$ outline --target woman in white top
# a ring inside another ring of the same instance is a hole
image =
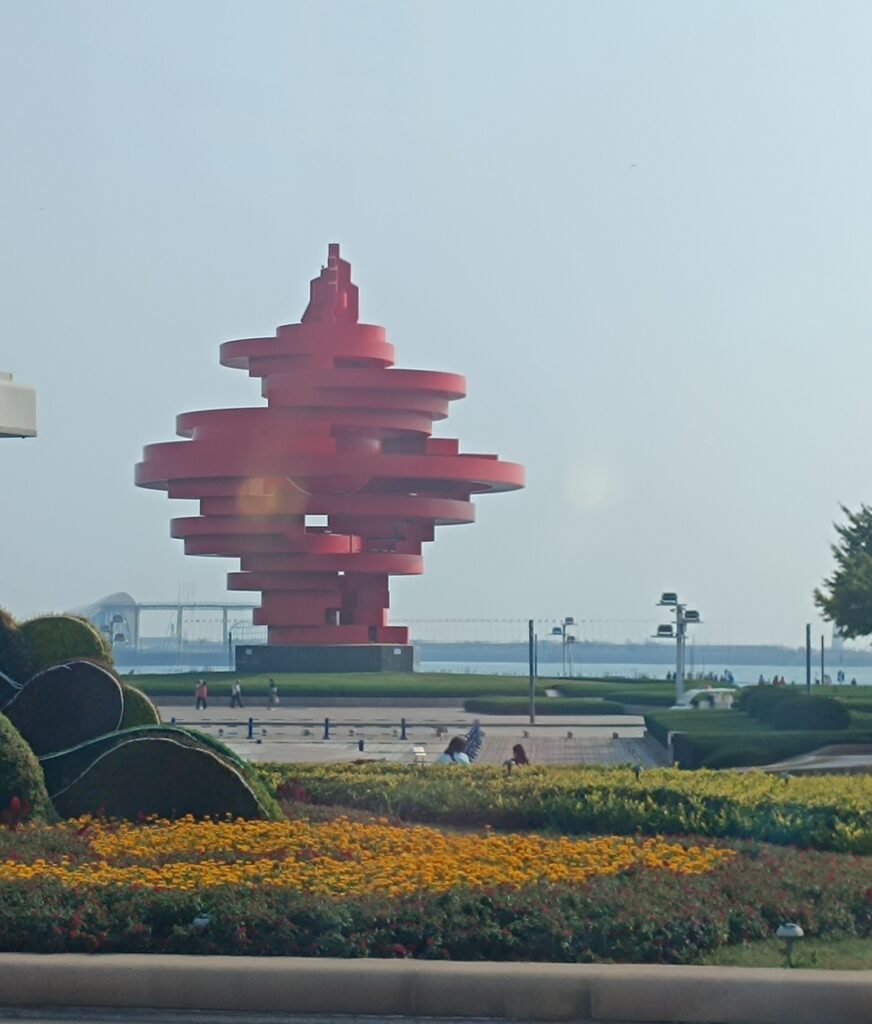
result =
[[[441,764],[457,764],[470,765],[470,760],[466,752],[466,740],[462,737],[457,736],[451,739],[447,748],[439,757],[436,763]]]

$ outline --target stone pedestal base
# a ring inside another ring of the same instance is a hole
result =
[[[364,644],[354,645],[241,645],[235,646],[235,670],[240,673],[344,673],[375,672],[384,673],[413,671],[413,649],[411,645]]]

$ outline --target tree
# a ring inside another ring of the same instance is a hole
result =
[[[831,546],[835,561],[835,571],[824,582],[823,588],[814,589],[814,602],[822,611],[824,618],[835,623],[840,637],[853,638],[872,634],[872,508],[863,504],[855,514],[842,504],[841,509],[848,521],[843,524],[834,523],[839,541]]]

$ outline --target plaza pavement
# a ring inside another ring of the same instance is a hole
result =
[[[531,762],[538,764],[628,764],[651,767],[668,762],[661,746],[645,736],[644,720],[638,715],[596,716],[536,716],[536,725],[530,725],[526,716],[495,716],[470,714],[454,701],[413,702],[385,701],[315,703],[303,701],[284,702],[272,710],[262,703],[231,710],[226,701],[210,703],[206,710],[195,710],[192,701],[174,699],[156,700],[163,720],[214,735],[242,757],[253,762],[303,763],[372,760],[413,763],[416,748],[425,750],[426,763],[434,763],[452,735],[464,735],[478,719],[484,736],[476,764],[503,764],[511,755],[513,744],[522,743]],[[324,718],[329,719],[329,739],[324,738]],[[407,722],[403,739],[402,721]],[[253,735],[249,738],[249,717]]]

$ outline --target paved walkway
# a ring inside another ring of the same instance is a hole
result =
[[[413,762],[415,748],[424,748],[427,762],[435,761],[452,735],[465,734],[476,720],[480,721],[485,738],[476,763],[501,764],[510,757],[513,744],[522,743],[533,764],[632,764],[647,768],[667,761],[659,745],[646,738],[642,716],[538,716],[534,726],[523,716],[478,716],[465,712],[461,706],[360,706],[352,705],[327,707],[283,704],[272,710],[261,706],[239,709],[213,705],[199,712],[187,702],[169,700],[158,703],[164,721],[197,729],[215,736],[247,760],[291,763],[353,761],[362,759]],[[325,718],[329,720],[328,735],[325,739]]]

